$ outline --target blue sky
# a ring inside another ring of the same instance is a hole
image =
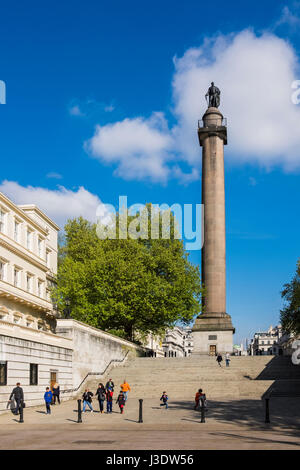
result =
[[[291,81],[300,79],[298,61],[300,45],[300,8],[298,2],[254,2],[216,1],[212,4],[200,1],[153,1],[147,5],[136,1],[122,2],[78,1],[68,2],[16,2],[1,5],[0,53],[1,58],[0,77],[7,85],[7,104],[0,106],[0,143],[1,161],[0,190],[19,203],[35,202],[60,224],[68,217],[82,215],[92,219],[98,202],[117,204],[119,195],[127,195],[129,204],[137,202],[200,204],[201,186],[201,151],[197,144],[196,124],[206,109],[204,95],[212,79],[222,90],[221,110],[228,119],[228,145],[225,149],[228,299],[227,306],[237,330],[235,342],[278,322],[281,304],[280,289],[293,275],[299,253],[299,197],[300,139],[299,135],[300,105],[290,103]],[[192,251],[191,261],[200,263],[200,252]]]

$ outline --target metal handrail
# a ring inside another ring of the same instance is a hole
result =
[[[129,353],[129,351],[128,350],[124,357],[120,360],[119,359],[115,359],[111,360],[103,372],[89,372],[84,378],[80,384],[77,388],[63,390],[59,393],[66,393],[77,392],[89,376],[96,375],[100,375],[98,376],[104,375],[112,363],[120,363],[124,362],[127,357]]]

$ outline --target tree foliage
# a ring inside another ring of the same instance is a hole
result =
[[[96,232],[96,226],[81,218],[69,220],[65,227],[64,245],[60,249],[60,262],[58,270],[58,284],[54,295],[60,311],[65,311],[67,299],[70,304],[71,317],[94,326],[133,340],[135,331],[141,334],[161,332],[162,328],[170,327],[179,321],[185,324],[190,323],[200,310],[200,300],[202,292],[198,267],[190,263],[182,241],[174,238],[175,228],[174,218],[171,216],[171,239],[151,239],[140,236],[136,239],[99,239]],[[128,224],[135,218],[128,215]]]
[[[300,259],[297,264],[296,274],[290,283],[285,284],[281,293],[282,296],[285,302],[285,307],[280,313],[282,326],[284,330],[290,333],[300,334]]]

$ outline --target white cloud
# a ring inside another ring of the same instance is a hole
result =
[[[199,49],[187,51],[183,58],[175,60],[176,71],[174,79],[175,112],[178,117],[177,141],[182,152],[188,147],[188,161],[192,164],[199,160],[199,151],[194,138],[196,121],[199,117],[201,104],[205,108],[204,95],[208,85],[213,79],[222,91],[220,109],[228,118],[228,142],[227,157],[237,163],[254,162],[267,166],[278,164],[290,169],[300,165],[299,151],[300,137],[299,129],[300,117],[300,108],[292,104],[291,97],[292,91],[291,87],[298,65],[296,56],[291,46],[285,41],[271,34],[265,34],[260,37],[247,30],[235,36],[220,37],[207,43]]]
[[[57,179],[61,179],[63,178],[61,174],[54,172],[50,172],[48,173],[47,173],[46,177],[48,178]]]
[[[286,25],[293,29],[299,28],[300,23],[300,19],[297,13],[292,11],[291,10],[288,6],[284,6],[282,10],[282,12],[281,16],[277,22],[275,24],[274,29],[276,29],[283,25]],[[299,8],[299,3],[295,5],[294,4],[296,10],[300,9]]]
[[[69,109],[69,111],[70,115],[74,116],[81,117],[85,116],[85,113],[82,112],[79,106],[80,105],[75,105],[73,106]]]
[[[92,222],[96,222],[96,211],[99,205],[104,209],[99,211],[105,223],[106,217],[109,216],[109,212],[101,201],[98,196],[89,192],[82,186],[76,191],[69,190],[60,185],[57,190],[52,190],[45,188],[29,186],[21,186],[16,182],[4,180],[0,185],[0,191],[17,204],[35,204],[49,217],[55,221],[62,228],[67,220],[67,219],[81,216]]]
[[[167,127],[167,123],[162,113],[154,113],[148,120],[140,117],[133,119],[124,119],[123,121],[96,127],[95,133],[92,139],[86,143],[86,147],[91,154],[105,163],[117,163],[117,169],[115,173],[127,179],[143,179],[149,177],[155,181],[164,181],[168,178],[169,170],[166,163],[169,158],[173,142]]]
[[[205,94],[212,80],[221,90],[221,104],[220,109],[228,119],[228,143],[225,158],[235,164],[254,163],[269,168],[278,164],[288,171],[300,167],[300,156],[299,152],[300,140],[299,126],[300,120],[300,107],[293,104],[291,98],[293,91],[291,85],[295,79],[300,78],[298,59],[290,43],[268,32],[258,36],[251,30],[246,30],[239,33],[205,39],[200,47],[191,48],[180,58],[174,58],[175,71],[172,82],[173,98],[173,113],[177,123],[170,129],[163,113],[154,113],[150,118],[138,117],[96,127],[95,134],[86,145],[86,149],[95,157],[102,161],[116,166],[115,174],[127,179],[151,179],[155,181],[165,181],[169,178],[174,177],[185,183],[196,180],[201,161],[201,156],[197,136],[197,123],[206,109]],[[180,160],[191,165],[191,173],[186,175],[179,167]]]

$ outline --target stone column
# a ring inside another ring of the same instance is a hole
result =
[[[202,204],[204,204],[204,245],[202,249],[202,280],[205,290],[205,296],[203,300],[203,312],[196,320],[193,331],[195,353],[209,353],[214,345],[217,352],[232,352],[232,335],[234,331],[230,316],[226,312],[226,253],[225,230],[225,198],[224,175],[224,147],[227,143],[227,129],[221,112],[217,108],[209,107],[203,117],[203,125],[198,128],[199,143],[202,148]]]

